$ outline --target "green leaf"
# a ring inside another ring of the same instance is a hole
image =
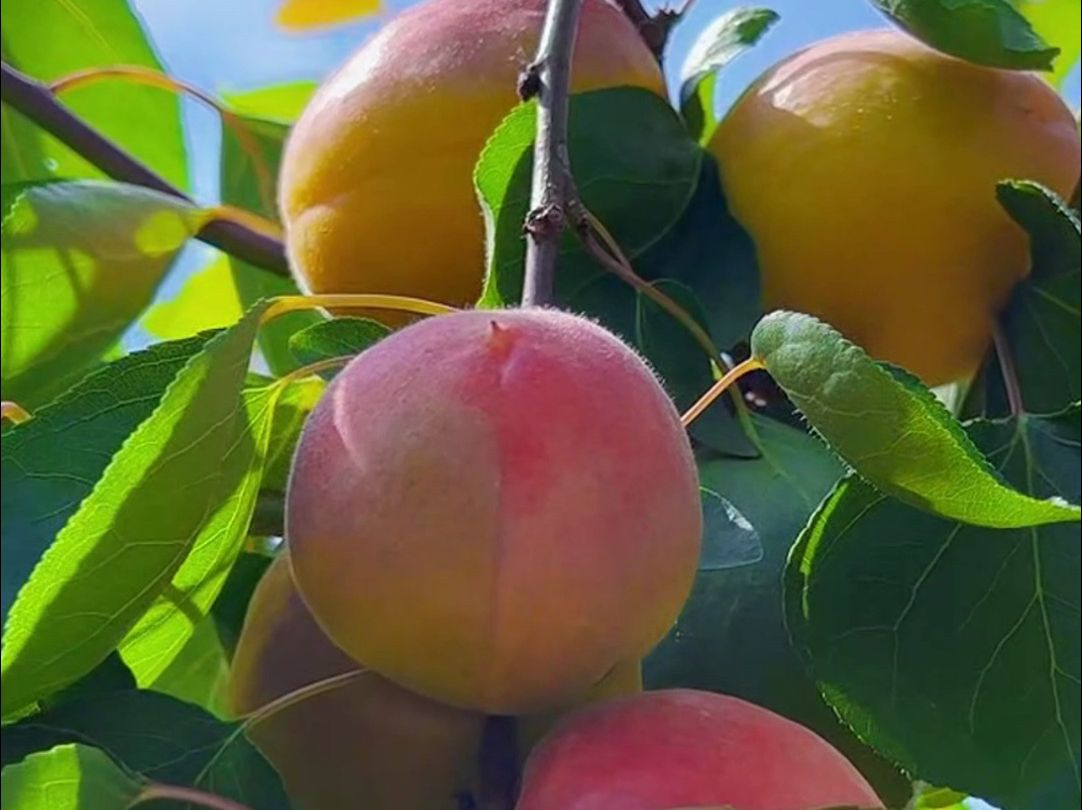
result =
[[[762,315],[759,272],[753,242],[730,212],[723,194],[716,161],[707,156],[703,161],[694,195],[677,223],[635,262],[635,269],[643,278],[676,281],[690,289],[701,306],[703,319],[716,346],[726,351],[747,340],[755,324]]]
[[[297,332],[290,337],[289,344],[290,351],[299,363],[307,365],[318,361],[359,354],[383,338],[390,334],[391,330],[382,324],[366,318],[342,317],[319,322]],[[331,370],[325,374],[329,377],[334,375],[335,370]]]
[[[178,374],[155,410],[126,440],[94,487],[42,557],[10,609],[0,654],[4,686],[0,706],[5,717],[73,682],[102,661],[161,594],[165,593],[209,521],[217,522],[237,506],[235,494],[247,480],[248,458],[258,452],[238,393],[245,380],[252,346],[264,305],[251,310],[237,325],[216,335]]]
[[[976,527],[922,512],[878,492],[856,477],[849,477],[825,501],[794,549],[787,571],[786,602],[789,629],[811,665],[824,694],[847,723],[876,748],[924,780],[953,787],[1005,807],[1031,810],[1079,805],[1080,697],[1080,545],[1077,525],[1061,524],[1009,529]],[[1009,482],[1036,497],[1055,495],[1077,501],[1080,493],[1079,410],[1077,406],[1057,416],[969,424],[969,434]]]
[[[4,728],[1,733],[3,762],[16,761],[34,750],[69,742],[91,740],[127,770],[158,782],[190,787],[221,795],[257,810],[289,810],[289,805],[277,774],[249,741],[239,725],[216,719],[199,707],[156,692],[135,690],[114,693],[78,703],[71,703]],[[79,810],[97,810],[92,804]]]
[[[177,252],[205,221],[205,213],[181,200],[136,186],[90,180],[51,183],[24,188],[2,223],[3,245],[0,269],[2,382],[4,397],[28,405],[38,404],[63,390],[111,347],[150,300]]]
[[[1018,491],[1003,482],[944,407],[919,382],[903,373],[894,375],[829,326],[808,315],[776,311],[763,318],[752,334],[752,350],[797,407],[843,459],[877,489],[934,514],[974,524],[999,528],[1012,528],[1080,520],[1080,509],[1057,498],[1043,500]]]
[[[686,327],[652,300],[637,292],[634,297],[637,302],[633,345],[643,354],[661,377],[678,410],[686,410],[714,383],[711,360]],[[758,453],[740,424],[726,407],[714,407],[705,412],[690,428],[692,438],[713,450],[742,457],[754,457]],[[706,330],[706,318],[694,293],[679,282],[663,279],[652,284],[677,303]]]
[[[186,363],[203,348],[210,336],[205,335],[173,343],[163,343],[121,358],[91,374],[52,403],[36,412],[34,418],[5,433],[0,448],[0,471],[4,483],[0,493],[0,556],[0,600],[4,622],[17,594],[50,544],[92,489],[125,439],[156,409],[167,388]]]
[[[326,389],[326,384],[318,377],[308,377],[289,382],[280,393],[275,407],[262,486],[266,490],[284,492],[295,447],[306,419]]]
[[[930,46],[948,54],[985,66],[1017,70],[1050,70],[1060,49],[1049,46],[1034,30],[1025,17],[1012,6],[1010,0],[871,0],[873,4],[904,29]]]
[[[101,750],[86,745],[66,744],[48,750],[31,753],[21,762],[4,767],[0,781],[0,804],[7,810],[126,810],[135,803],[144,786],[142,781],[124,772]]]
[[[238,115],[235,127],[223,126],[219,176],[222,202],[253,212],[272,220],[277,220],[275,183],[288,126],[280,122]],[[293,333],[323,319],[316,312],[306,311],[290,313],[275,319],[260,331],[258,345],[267,365],[274,374],[285,374],[295,366],[287,342]],[[229,256],[235,288],[243,307],[251,306],[260,300],[285,295],[295,295],[300,292],[293,280]],[[237,127],[245,134],[240,138]],[[238,97],[233,95],[233,103],[237,103]]]
[[[212,609],[212,617],[217,629],[219,639],[229,658],[231,659],[240,635],[250,599],[255,588],[274,558],[267,554],[252,552],[243,552],[236,561],[219,596]]]
[[[732,503],[715,491],[708,488],[700,488],[703,517],[702,548],[699,565],[700,571],[716,571],[758,563],[763,559],[764,551],[757,531]]]
[[[726,12],[704,27],[688,52],[680,72],[680,109],[689,130],[702,144],[708,141],[717,122],[714,110],[714,90],[718,73],[737,57],[756,43],[781,17],[769,8],[743,6]]]
[[[288,125],[297,119],[318,86],[316,82],[302,80],[240,92],[224,92],[221,99],[235,112],[249,118],[256,118]]]
[[[607,227],[630,260],[634,260],[673,225],[688,204],[697,182],[703,154],[671,108],[655,94],[638,88],[616,88],[574,95],[571,100],[569,152],[578,190],[586,206]],[[532,102],[519,105],[506,117],[489,140],[476,167],[474,177],[486,225],[486,279],[480,306],[497,307],[519,303],[525,246],[521,228],[528,212],[536,106]],[[561,246],[557,277],[558,295],[562,301],[572,297],[579,288],[605,272],[591,260],[569,234]]]
[[[138,19],[127,0],[7,0],[2,6],[2,30],[0,52],[6,62],[37,78],[48,82],[90,68],[118,65],[137,66],[159,71],[163,69]],[[112,79],[63,92],[63,103],[113,141],[181,189],[189,185],[179,100],[175,95],[127,81]],[[3,132],[1,182],[6,183],[61,178],[104,177],[101,172],[6,105],[0,108],[0,126]]]
[[[213,618],[207,616],[197,623],[181,649],[173,656],[168,665],[149,685],[149,689],[201,707],[217,717],[225,717],[228,713],[223,702],[223,688],[228,676],[228,661]]]
[[[189,276],[179,291],[173,298],[156,303],[146,312],[141,321],[143,328],[159,339],[174,340],[212,329],[224,328],[238,321],[243,315],[243,308],[234,281],[229,257],[221,253],[205,267]]]
[[[201,499],[215,510],[200,517],[193,513],[190,525],[195,534],[184,538],[188,553],[154,602],[125,636],[119,647],[121,655],[141,687],[155,682],[186,645],[202,619],[208,615],[245,540],[259,489],[266,460],[275,404],[282,387],[276,384],[264,388],[246,391],[243,397],[242,414],[229,413],[230,427],[221,434],[223,444],[202,450],[208,458],[194,460],[192,474],[213,468],[216,487],[212,496],[203,491]],[[208,391],[203,396],[237,400],[240,380],[232,391],[227,387]],[[194,407],[203,407],[200,399]]]
[[[699,570],[691,595],[672,632],[645,658],[643,674],[647,689],[690,687],[731,694],[764,706],[804,724],[826,738],[858,766],[888,804],[902,804],[909,799],[909,783],[860,742],[839,721],[823,700],[792,650],[783,623],[781,582],[787,553],[812,512],[842,474],[842,468],[821,442],[785,425],[754,416],[762,454],[758,459],[710,458],[699,463],[702,488],[723,494],[746,518],[758,534],[764,557],[756,564],[721,570]]]
[[[1030,23],[1038,35],[1061,51],[1055,60],[1052,78],[1055,84],[1062,87],[1063,81],[1078,61],[1082,46],[1082,4],[1077,0],[1012,0],[1013,4]]]
[[[1052,192],[1035,183],[1011,181],[1000,184],[997,189],[999,201],[1030,236],[1032,274],[1016,288],[1011,305],[1003,317],[1003,327],[1013,354],[1023,402],[1029,412],[1048,413],[1057,411],[1082,397],[1082,321],[1080,313],[1082,255],[1079,220],[1072,210]]]

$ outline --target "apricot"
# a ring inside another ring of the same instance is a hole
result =
[[[286,528],[297,586],[321,626],[342,650],[405,687],[450,704],[500,714],[541,712],[565,705],[603,678],[617,663],[640,658],[668,631],[686,598],[697,566],[702,525],[697,474],[689,444],[671,401],[644,362],[614,335],[587,319],[550,309],[460,312],[431,318],[394,333],[351,361],[334,380],[302,429],[287,491]]]
[[[515,810],[668,810],[675,807],[729,806],[746,810],[809,810],[837,806],[876,808],[883,804],[852,764],[813,732],[765,709],[733,697],[707,692],[680,689],[648,692],[589,707],[567,718],[532,752],[524,772],[522,794]]]
[[[316,293],[384,293],[416,296],[459,306],[477,300],[484,272],[483,223],[472,182],[472,171],[489,135],[516,103],[517,74],[534,58],[545,12],[546,0],[428,0],[403,11],[357,51],[317,92],[292,130],[282,157],[279,203],[292,266],[301,287]],[[572,89],[577,92],[617,86],[638,86],[664,95],[664,83],[658,64],[629,19],[609,0],[587,0],[583,7],[573,64]]]
[[[463,711],[420,697],[369,671],[355,679],[276,711],[249,728],[248,735],[282,776],[288,795],[299,810],[457,810],[456,793],[469,791],[484,721],[484,715]],[[232,710],[245,715],[305,686],[364,667],[356,663],[330,642],[314,621],[293,585],[287,558],[283,553],[272,563],[253,594],[231,668],[228,693]]]
[[[996,315],[1005,305],[1015,284],[1029,272],[1027,237],[996,202],[995,183],[1006,178],[1034,179],[1067,196],[1079,178],[1080,148],[1074,116],[1058,95],[1036,75],[978,67],[940,53],[897,31],[862,31],[828,39],[785,59],[751,85],[720,124],[708,147],[719,161],[724,188],[733,213],[754,239],[761,269],[765,307],[805,311],[826,320],[878,358],[904,366],[932,386],[968,376],[978,367],[990,341]]]

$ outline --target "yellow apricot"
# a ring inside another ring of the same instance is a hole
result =
[[[358,356],[338,374],[302,430],[287,491],[286,530],[297,586],[321,626],[340,647],[385,676],[419,693],[455,705],[503,715],[542,712],[568,705],[620,663],[640,658],[669,630],[686,598],[698,564],[702,520],[697,473],[686,435],[669,398],[643,361],[616,337],[585,318],[547,309],[460,312],[431,318],[394,333]]]
[[[987,348],[996,316],[1029,266],[1027,237],[998,204],[994,185],[1004,178],[1036,179],[1064,196],[1070,193],[1079,176],[1079,138],[1073,114],[1051,88],[1035,75],[979,67],[942,54],[897,31],[865,31],[824,40],[784,60],[755,81],[724,119],[711,141],[732,211],[756,242],[766,307],[805,311],[826,320],[876,357],[906,367],[932,386],[967,376],[978,367]]]
[[[545,10],[545,0],[427,0],[401,13],[354,54],[317,92],[289,136],[281,167],[280,204],[292,267],[302,288],[319,293],[394,293],[461,305],[477,299],[483,276],[483,222],[472,184],[472,170],[489,135],[516,103],[516,76],[534,57]],[[629,20],[610,0],[588,0],[583,7],[571,82],[575,92],[624,85],[640,86],[664,94],[664,85],[658,64]]]
[[[281,775],[290,798],[299,810],[454,810],[458,807],[456,794],[469,791],[485,716],[453,708],[411,693],[369,670],[353,680],[273,712],[252,725],[247,733]],[[335,647],[319,628],[297,593],[289,569],[288,557],[283,552],[272,563],[253,594],[231,668],[228,700],[237,715],[253,712],[298,689],[341,674],[365,669]]]

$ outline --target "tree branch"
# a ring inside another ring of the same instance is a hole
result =
[[[691,5],[694,0],[684,0],[677,9],[662,8],[653,15],[646,11],[640,0],[617,0],[617,3],[634,25],[649,48],[660,63],[671,30]]]
[[[188,196],[112,142],[65,107],[45,85],[3,63],[0,96],[4,102],[49,133],[115,180],[142,186],[196,204]],[[289,275],[289,270],[283,246],[279,240],[252,230],[237,222],[216,219],[207,223],[197,235],[198,239],[238,258],[281,275]]]
[[[1020,385],[1012,349],[1001,326],[997,323],[993,333],[994,347],[1008,401],[1011,416],[1016,418],[1022,416],[1025,412]]]
[[[549,304],[553,300],[555,284],[555,268],[560,239],[567,222],[567,206],[574,193],[567,144],[570,74],[579,16],[583,0],[549,0],[537,56],[520,78],[519,91],[524,100],[537,96],[537,132],[535,140],[530,209],[524,227],[527,234],[527,251],[522,302],[524,306]]]

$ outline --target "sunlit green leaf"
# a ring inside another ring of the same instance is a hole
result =
[[[76,181],[29,186],[17,197],[3,222],[0,336],[2,343],[2,381],[4,396],[30,406],[61,392],[106,351],[146,306],[177,252],[205,221],[205,213],[184,201],[139,187],[102,181]]]
[[[159,339],[168,340],[180,339],[206,330],[225,327],[235,323],[243,314],[243,308],[234,281],[229,258],[220,254],[207,266],[189,276],[179,291],[173,298],[154,304],[144,315],[141,324],[150,333]]]
[[[92,68],[122,65],[161,70],[162,66],[128,0],[6,0],[2,5],[2,56],[5,61],[39,80],[50,81]],[[160,89],[111,78],[97,84],[74,88],[61,94],[62,102],[101,132],[181,189],[189,184],[179,98]],[[0,109],[2,166],[0,174],[3,183],[63,178],[102,177],[102,173],[5,104]]]
[[[69,684],[100,662],[169,586],[208,522],[219,520],[237,506],[235,494],[247,478],[248,458],[258,452],[239,393],[247,375],[250,354],[263,307],[258,307],[232,328],[217,334],[178,374],[155,410],[126,440],[95,486],[37,564],[8,613],[0,656],[4,685],[0,706],[5,716]]]
[[[102,750],[85,745],[68,744],[57,746],[49,750],[32,753],[20,762],[4,767],[0,781],[0,802],[6,810],[128,810],[142,791],[145,783],[120,769]]]
[[[775,311],[761,320],[752,335],[752,349],[795,405],[838,454],[875,487],[906,502],[938,515],[980,525],[1004,528],[1079,521],[1079,507],[1055,498],[1042,500],[1004,484],[946,409],[916,380],[903,373],[892,374],[832,328],[808,315]]]

